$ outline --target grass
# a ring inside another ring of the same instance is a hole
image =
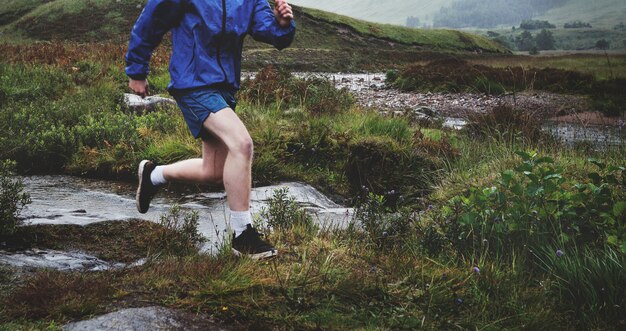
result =
[[[493,329],[589,329],[619,329],[624,322],[623,315],[603,302],[599,287],[586,284],[607,284],[613,302],[622,302],[623,253],[612,250],[588,252],[565,249],[567,259],[556,259],[552,245],[534,254],[515,252],[507,257],[459,252],[444,244],[437,252],[428,250],[435,237],[427,232],[427,216],[472,186],[489,187],[497,180],[497,174],[516,165],[519,161],[515,151],[537,148],[536,142],[528,139],[504,139],[474,137],[463,133],[443,133],[435,129],[425,129],[423,135],[428,139],[452,141],[460,154],[447,160],[442,179],[424,203],[434,205],[422,213],[413,207],[407,215],[405,231],[373,236],[360,230],[357,224],[346,229],[314,228],[303,218],[284,195],[276,194],[270,214],[277,223],[269,238],[281,253],[277,259],[261,262],[234,258],[224,251],[215,256],[164,254],[137,268],[93,273],[38,271],[20,284],[14,284],[1,295],[0,329],[54,326],[121,307],[160,305],[205,315],[223,323],[243,328],[282,329],[441,329],[464,328]],[[97,233],[102,242],[95,242],[90,235],[80,235],[71,228],[55,230],[49,233],[70,233],[74,244],[85,242],[87,251],[103,247],[139,247],[141,243],[159,238],[159,226],[155,225],[140,228],[116,222],[80,231]],[[561,149],[552,145],[541,145],[541,154],[552,156],[563,169],[563,174],[584,180],[583,175],[594,168],[585,160],[592,155],[608,164],[623,164],[623,149],[590,155],[582,151]],[[405,121],[384,123],[394,128],[381,130],[370,114],[349,113],[333,118],[333,125],[345,128],[341,121],[351,124],[349,130],[365,135],[363,139],[396,137],[396,144],[408,144]],[[258,110],[246,109],[242,116],[257,123],[275,119],[276,107]],[[64,245],[56,235],[36,235],[38,241]],[[280,128],[306,115],[301,111],[290,113],[291,119],[275,123]],[[294,133],[278,129],[266,138],[283,139],[275,135]],[[383,212],[370,214],[371,220],[390,217]],[[579,305],[571,303],[569,297],[596,304]],[[102,255],[117,260],[124,256],[114,253]],[[146,249],[131,249],[127,250],[145,255]],[[316,137],[320,135],[305,131],[304,137]],[[116,231],[129,233],[117,235],[109,230],[120,226]]]
[[[414,29],[395,25],[374,23],[369,22],[331,13],[309,8],[302,8],[302,12],[319,20],[332,23],[349,28],[361,35],[379,38],[390,41],[404,44],[421,46],[435,50],[470,51],[478,50],[497,53],[508,53],[508,50],[496,43],[487,39],[487,38],[452,30]]]
[[[575,71],[592,75],[599,80],[605,80],[611,78],[626,78],[626,55],[620,54],[608,54],[609,59],[603,54],[558,54],[554,55],[526,56],[516,56],[490,57],[471,59],[471,63],[484,65],[497,68],[520,67],[527,69],[534,68],[553,68],[570,71]]]
[[[71,225],[61,225],[57,226],[41,225],[20,227],[12,236],[3,238],[4,246],[13,251],[33,249],[48,249],[65,251],[70,250],[78,250],[88,252],[102,260],[118,262],[131,263],[148,256],[155,247],[151,234],[156,233],[161,229],[157,224],[146,221],[137,220],[133,221],[115,221],[98,223],[85,226]]]
[[[358,108],[340,91],[327,89],[325,83],[275,76],[270,69],[266,78],[246,84],[237,111],[254,138],[256,157],[253,166],[255,185],[291,180],[307,181],[335,198],[371,211],[346,229],[315,228],[289,201],[277,201],[270,212],[296,214],[273,218],[277,227],[267,233],[280,252],[279,258],[262,263],[231,257],[226,248],[215,256],[200,255],[176,245],[196,237],[176,235],[177,226],[166,215],[163,224],[110,222],[86,227],[25,228],[10,241],[15,248],[35,247],[84,250],[110,261],[131,261],[144,256],[154,257],[138,268],[89,273],[37,271],[16,283],[13,270],[0,269],[0,329],[57,329],[59,325],[123,307],[159,305],[210,316],[213,320],[243,328],[268,329],[608,329],[620,329],[624,324],[624,316],[613,312],[594,288],[584,284],[615,284],[611,303],[624,301],[619,277],[624,274],[623,253],[603,247],[565,251],[572,261],[552,258],[553,242],[545,243],[546,252],[533,255],[523,249],[510,252],[505,256],[457,250],[428,221],[452,199],[463,198],[469,187],[486,188],[495,186],[502,172],[519,164],[518,150],[533,151],[553,158],[567,178],[589,184],[588,174],[596,168],[586,160],[592,156],[609,165],[623,165],[624,146],[597,152],[590,150],[566,150],[535,135],[538,123],[529,119],[520,126],[502,126],[512,117],[496,116],[465,132],[450,132],[435,128],[423,128],[402,118],[383,118],[373,111]],[[199,155],[199,145],[190,136],[176,108],[162,108],[142,115],[124,107],[120,99],[127,85],[121,62],[123,47],[114,43],[78,44],[56,42],[31,45],[2,45],[0,92],[0,159],[15,158],[24,173],[66,173],[104,177],[133,178],[134,164],[146,157],[164,163]],[[165,48],[154,57],[153,86],[161,93],[167,80]],[[594,302],[576,307],[562,298]],[[517,58],[508,56],[490,60],[508,62]],[[608,229],[618,231],[623,224],[618,222]],[[364,225],[372,231],[359,230]]]

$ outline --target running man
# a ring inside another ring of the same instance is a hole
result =
[[[148,93],[149,62],[153,51],[168,31],[172,31],[172,52],[170,66],[171,81],[167,89],[175,99],[193,136],[202,140],[202,158],[184,160],[170,165],[157,165],[149,160],[143,160],[139,165],[138,172],[139,184],[136,196],[137,209],[142,213],[147,213],[152,198],[159,187],[171,181],[198,183],[223,183],[231,212],[230,223],[233,232],[232,249],[234,254],[250,256],[255,259],[277,256],[277,250],[270,244],[262,240],[256,229],[251,226],[250,200],[253,142],[245,126],[234,111],[236,107],[235,93],[240,87],[241,60],[244,37],[249,34],[256,40],[268,43],[280,50],[290,45],[295,35],[292,7],[284,0],[276,0],[275,9],[271,8],[267,0],[149,0],[133,28],[126,57],[126,73],[129,77],[129,89],[144,98]]]

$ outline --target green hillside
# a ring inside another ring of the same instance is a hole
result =
[[[2,37],[5,41],[16,40],[62,40],[83,41],[125,40],[132,25],[145,1],[75,0],[30,0],[24,1],[2,0],[0,10],[0,21]],[[485,38],[455,31],[439,30],[418,30],[368,22],[317,10],[295,7],[300,36],[324,35],[324,38],[298,38],[304,41],[296,44],[307,48],[333,48],[342,44],[342,39],[351,44],[358,44],[361,38],[374,38],[373,43],[384,41],[410,46],[418,46],[437,51],[468,51],[505,52],[506,50]]]
[[[327,0],[291,0],[293,4],[311,8],[319,9],[360,19],[382,23],[401,25],[405,25],[407,16],[418,17],[421,23],[432,24],[432,18],[434,14],[438,12],[441,7],[449,5],[454,0],[410,0],[400,1],[378,0],[345,0],[341,1]]]
[[[626,1],[622,0],[596,0],[592,1],[584,0],[570,0],[562,6],[552,9],[542,15],[537,19],[547,20],[554,24],[561,26],[565,23],[579,20],[585,22],[591,23],[594,28],[606,28],[611,29],[616,25],[622,22],[626,23]]]

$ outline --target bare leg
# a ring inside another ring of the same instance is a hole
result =
[[[248,211],[250,206],[251,176],[251,170],[253,154],[253,142],[245,126],[231,108],[227,108],[211,115],[204,123],[205,128],[214,135],[220,138],[227,149],[227,153],[223,167],[223,181],[228,198],[228,201],[231,211]]]
[[[202,158],[184,160],[164,167],[163,174],[166,180],[171,181],[177,181],[197,183],[221,183],[223,178],[224,164],[228,151],[226,145],[217,137],[213,136],[212,139],[203,141]]]

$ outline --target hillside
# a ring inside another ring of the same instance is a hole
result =
[[[447,6],[455,0],[412,0],[400,1],[378,0],[346,0],[342,1],[326,0],[292,0],[291,3],[303,6],[327,11],[369,21],[383,23],[401,25],[405,25],[408,16],[418,17],[421,23],[432,24],[432,17],[443,6]]]
[[[134,20],[140,12],[145,1],[75,0],[1,0],[0,23],[3,34],[3,39],[22,38],[29,40],[50,40],[99,41],[117,39],[125,40]],[[299,26],[299,36],[307,36],[300,39],[307,43],[296,43],[308,47],[327,46],[346,34],[353,36],[352,44],[360,38],[374,38],[373,42],[383,41],[446,51],[476,50],[502,52],[502,48],[487,40],[473,35],[453,31],[439,30],[418,30],[389,25],[373,23],[312,9],[295,7],[296,15]],[[309,38],[315,34],[324,34],[324,38]],[[332,35],[331,40],[327,38]]]
[[[570,0],[562,6],[552,9],[537,17],[537,19],[547,20],[557,25],[561,26],[565,23],[578,20],[590,23],[595,28],[606,28],[611,29],[616,25],[622,22],[626,23],[626,1],[622,0],[597,0],[593,1],[581,0]]]

